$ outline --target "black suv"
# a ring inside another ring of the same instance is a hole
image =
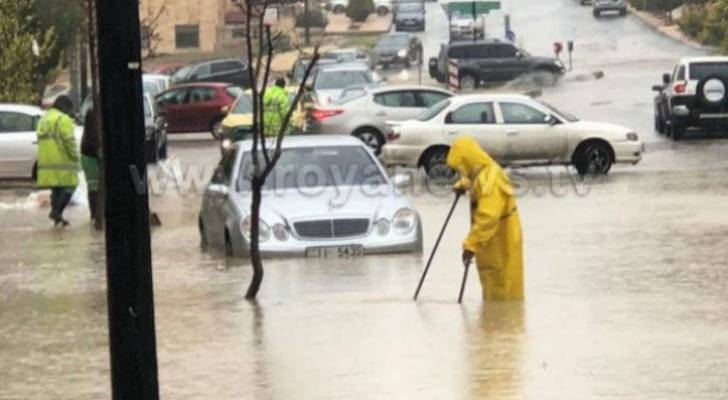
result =
[[[172,78],[172,84],[178,84],[200,82],[215,82],[228,83],[243,87],[249,87],[249,78],[246,64],[239,60],[235,59],[223,59],[219,60],[209,61],[187,66],[182,68],[175,73]]]
[[[449,59],[458,60],[458,72],[460,88],[466,90],[474,89],[486,82],[503,82],[512,80],[524,74],[531,73],[542,73],[547,74],[553,84],[565,71],[563,63],[559,60],[554,58],[532,56],[524,50],[518,48],[511,43],[493,39],[474,42],[458,42],[442,45],[438,58],[433,57],[429,61],[429,72],[432,77],[441,83],[445,83],[448,75],[447,64]]]
[[[679,140],[688,128],[697,127],[723,129],[728,128],[728,57],[697,57],[681,59],[671,73],[663,74],[663,84],[652,87],[658,93],[655,99],[655,128],[657,132],[665,134],[675,140]]]

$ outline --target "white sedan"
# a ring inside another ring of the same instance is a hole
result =
[[[443,171],[449,146],[458,136],[467,135],[475,137],[489,154],[503,165],[547,165],[551,164],[574,165],[580,174],[592,173],[607,174],[613,163],[638,163],[642,158],[644,147],[637,134],[628,128],[612,124],[582,121],[561,112],[547,104],[522,95],[493,94],[457,96],[443,101],[420,114],[416,120],[389,123],[387,142],[382,151],[382,161],[388,166],[423,167],[431,177],[439,176]]]
[[[37,123],[45,112],[40,107],[12,104],[0,104],[0,179],[31,179],[37,156],[37,138],[36,131]],[[75,134],[79,146],[83,128],[77,126]]]

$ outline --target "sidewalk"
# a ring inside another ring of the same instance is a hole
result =
[[[329,21],[325,31],[325,35],[346,35],[369,34],[382,34],[390,31],[392,23],[392,14],[391,12],[384,16],[380,16],[374,13],[370,15],[364,23],[354,23],[347,17],[343,14],[335,14],[331,13],[328,15]]]
[[[704,45],[698,41],[684,34],[680,29],[677,23],[669,24],[665,20],[650,12],[638,10],[628,4],[629,11],[644,23],[660,33],[682,43],[697,49],[706,50],[712,49],[712,47]]]

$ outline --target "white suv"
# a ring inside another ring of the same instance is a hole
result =
[[[655,128],[660,133],[664,133],[676,140],[680,139],[688,128],[695,127],[719,128],[723,129],[728,128],[728,57],[694,57],[690,58],[682,58],[675,67],[672,73],[663,74],[663,84],[652,87],[658,94],[655,99]]]
[[[326,3],[326,9],[331,11],[335,14],[340,14],[345,12],[349,4],[349,0],[331,0]],[[379,16],[384,16],[391,12],[393,8],[393,3],[389,0],[374,0],[375,11]]]

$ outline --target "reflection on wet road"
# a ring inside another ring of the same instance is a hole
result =
[[[588,10],[572,0],[545,2],[527,0],[513,7],[515,29],[533,53],[549,51],[551,39],[536,42],[537,32],[553,32],[553,36],[581,38],[579,64],[607,69],[605,80],[584,82],[568,79],[543,93],[545,98],[582,117],[634,126],[648,141],[648,154],[641,165],[617,167],[609,177],[578,193],[570,185],[549,182],[549,172],[560,173],[564,168],[528,169],[518,202],[525,232],[526,302],[510,304],[482,304],[473,270],[463,306],[455,304],[461,276],[460,241],[467,231],[468,214],[464,203],[457,209],[417,304],[410,300],[424,263],[422,254],[327,260],[269,260],[258,305],[242,300],[251,272],[243,259],[229,266],[220,254],[199,252],[196,224],[200,196],[170,191],[152,199],[152,208],[159,212],[164,225],[153,232],[154,269],[160,382],[163,399],[636,399],[728,399],[728,269],[724,268],[728,253],[726,140],[689,140],[674,144],[652,133],[650,86],[680,53],[694,52],[656,35],[631,18],[593,21]],[[45,209],[13,204],[17,193],[2,191],[0,199],[0,311],[0,399],[97,399],[110,397],[103,240],[85,222],[87,211],[77,206],[68,212],[73,228],[63,232],[50,229]],[[411,198],[424,218],[425,256],[430,250],[452,198],[420,194]],[[171,151],[187,164],[213,164],[219,154],[213,143],[173,143]],[[426,39],[426,57],[436,52],[434,38]],[[435,12],[428,12],[428,30],[432,29]],[[556,24],[544,14],[570,23]],[[604,50],[624,50],[611,55]]]

